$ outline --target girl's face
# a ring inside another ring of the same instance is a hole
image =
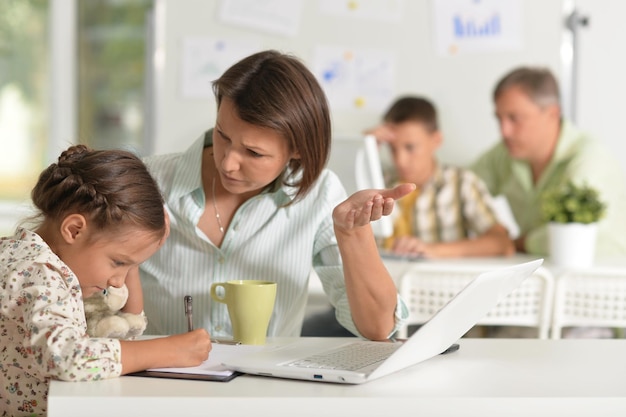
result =
[[[282,173],[290,159],[298,158],[298,155],[290,150],[286,139],[272,129],[257,126],[241,120],[233,103],[230,99],[224,98],[219,107],[216,124],[213,135],[213,147],[215,164],[223,187],[231,193],[250,197],[259,193]]]
[[[109,286],[121,287],[130,269],[136,267],[155,253],[164,240],[153,232],[138,230],[133,230],[110,237],[101,237],[102,232],[97,236],[84,236],[65,249],[60,257],[78,277],[84,298],[88,297],[96,292],[101,291]],[[90,234],[87,230],[84,234]]]

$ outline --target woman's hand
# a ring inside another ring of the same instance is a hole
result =
[[[383,216],[391,214],[396,200],[415,190],[416,186],[413,184],[406,183],[399,185],[392,189],[375,190],[371,189],[359,191],[353,194],[333,209],[333,219],[336,230],[348,231],[368,224],[379,219]]]
[[[334,229],[343,263],[346,293],[353,321],[360,334],[367,339],[376,340],[385,340],[393,329],[395,324],[395,311],[397,303],[397,291],[394,283],[380,258],[375,239],[369,223],[391,213],[396,200],[415,190],[415,184],[402,184],[392,189],[357,191],[333,210]]]

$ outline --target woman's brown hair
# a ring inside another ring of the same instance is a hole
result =
[[[277,180],[284,184],[298,188],[296,200],[307,194],[322,171],[329,157],[331,142],[331,124],[329,110],[325,94],[313,74],[296,57],[271,50],[251,55],[241,60],[228,69],[213,85],[218,108],[225,97],[233,102],[240,118],[247,123],[275,130],[287,140],[291,151],[299,153],[300,159],[290,159],[288,174]]]

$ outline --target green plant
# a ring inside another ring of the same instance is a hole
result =
[[[597,222],[604,216],[606,209],[606,204],[600,200],[599,195],[597,190],[585,184],[581,185],[576,185],[570,181],[564,186],[560,188],[555,188],[547,191],[542,195],[541,206],[544,219],[549,222],[566,223],[581,223],[585,224]]]

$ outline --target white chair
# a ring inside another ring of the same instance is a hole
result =
[[[626,327],[626,268],[593,267],[588,269],[578,270],[567,270],[558,274],[556,279],[551,338],[558,339],[562,337],[563,327],[603,327],[622,328]]]
[[[398,332],[398,337],[408,337],[408,325],[417,325],[425,322],[473,279],[482,272],[495,269],[503,265],[471,265],[465,266],[454,264],[447,265],[443,264],[417,263],[400,278],[399,293],[409,308],[409,317],[406,323]],[[503,300],[481,320],[476,324],[480,325],[537,327],[537,336],[542,339],[547,339],[550,325],[551,304],[553,299],[554,285],[552,276],[546,268],[540,267],[534,274],[523,282],[521,286]]]

